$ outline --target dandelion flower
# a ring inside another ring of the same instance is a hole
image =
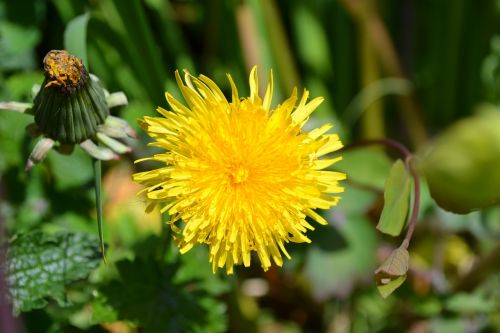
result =
[[[316,98],[307,103],[309,93],[305,89],[299,103],[296,88],[289,99],[271,109],[273,86],[272,74],[263,100],[259,95],[257,72],[255,66],[250,73],[250,98],[240,98],[232,77],[227,75],[233,91],[230,103],[215,83],[205,76],[194,77],[186,73],[184,82],[176,71],[177,83],[188,106],[184,105],[167,92],[166,98],[172,110],[156,109],[164,117],[145,117],[140,121],[141,127],[156,141],[150,144],[162,148],[166,151],[143,160],[154,160],[164,164],[162,168],[134,174],[134,180],[146,186],[143,192],[152,204],[160,203],[163,211],[172,216],[169,222],[181,253],[187,252],[197,243],[207,243],[213,271],[224,266],[228,274],[232,274],[234,265],[250,266],[252,251],[256,253],[264,270],[268,270],[273,262],[280,267],[283,263],[282,254],[291,259],[284,246],[289,242],[311,242],[305,232],[314,229],[307,217],[321,224],[328,224],[314,209],[327,209],[336,205],[339,199],[335,194],[344,191],[338,181],[345,179],[345,174],[325,169],[342,158],[323,158],[328,154],[343,147],[338,135],[326,133],[332,126],[327,124],[307,132],[302,129],[310,115],[324,99]]]

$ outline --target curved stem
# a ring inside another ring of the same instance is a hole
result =
[[[414,184],[414,198],[413,202],[412,213],[408,224],[408,228],[404,239],[401,246],[407,249],[409,245],[411,239],[417,222],[418,214],[420,206],[420,183],[418,175],[416,172],[412,162],[414,156],[410,155],[405,159],[405,163],[412,176]]]

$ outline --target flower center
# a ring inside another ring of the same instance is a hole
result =
[[[231,172],[231,177],[233,184],[238,184],[242,183],[248,179],[249,172],[247,168],[240,166],[236,166]]]
[[[52,50],[44,57],[44,69],[47,79],[47,83],[45,87],[60,87],[64,89],[64,91],[71,92],[81,86],[87,79],[88,74],[82,62],[77,57],[70,55],[65,51],[57,50]]]

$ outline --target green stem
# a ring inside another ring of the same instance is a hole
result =
[[[102,208],[101,191],[102,187],[101,180],[101,160],[97,159],[93,159],[94,182],[95,186],[95,192],[96,206],[97,214],[98,230],[100,246],[101,251],[104,262],[106,262],[105,252],[104,245],[103,237],[102,218]]]

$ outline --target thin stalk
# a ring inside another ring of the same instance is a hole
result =
[[[101,177],[101,160],[97,159],[93,159],[94,182],[95,186],[95,197],[97,214],[98,230],[100,246],[101,253],[104,261],[105,263],[106,261],[104,243],[103,239],[102,216],[102,203],[101,194],[102,190]]]
[[[418,214],[420,206],[420,181],[412,162],[414,156],[410,155],[405,158],[405,163],[412,176],[414,185],[414,197],[413,202],[412,213],[409,222],[407,231],[404,239],[401,246],[407,249],[409,245],[411,239],[417,222]]]

